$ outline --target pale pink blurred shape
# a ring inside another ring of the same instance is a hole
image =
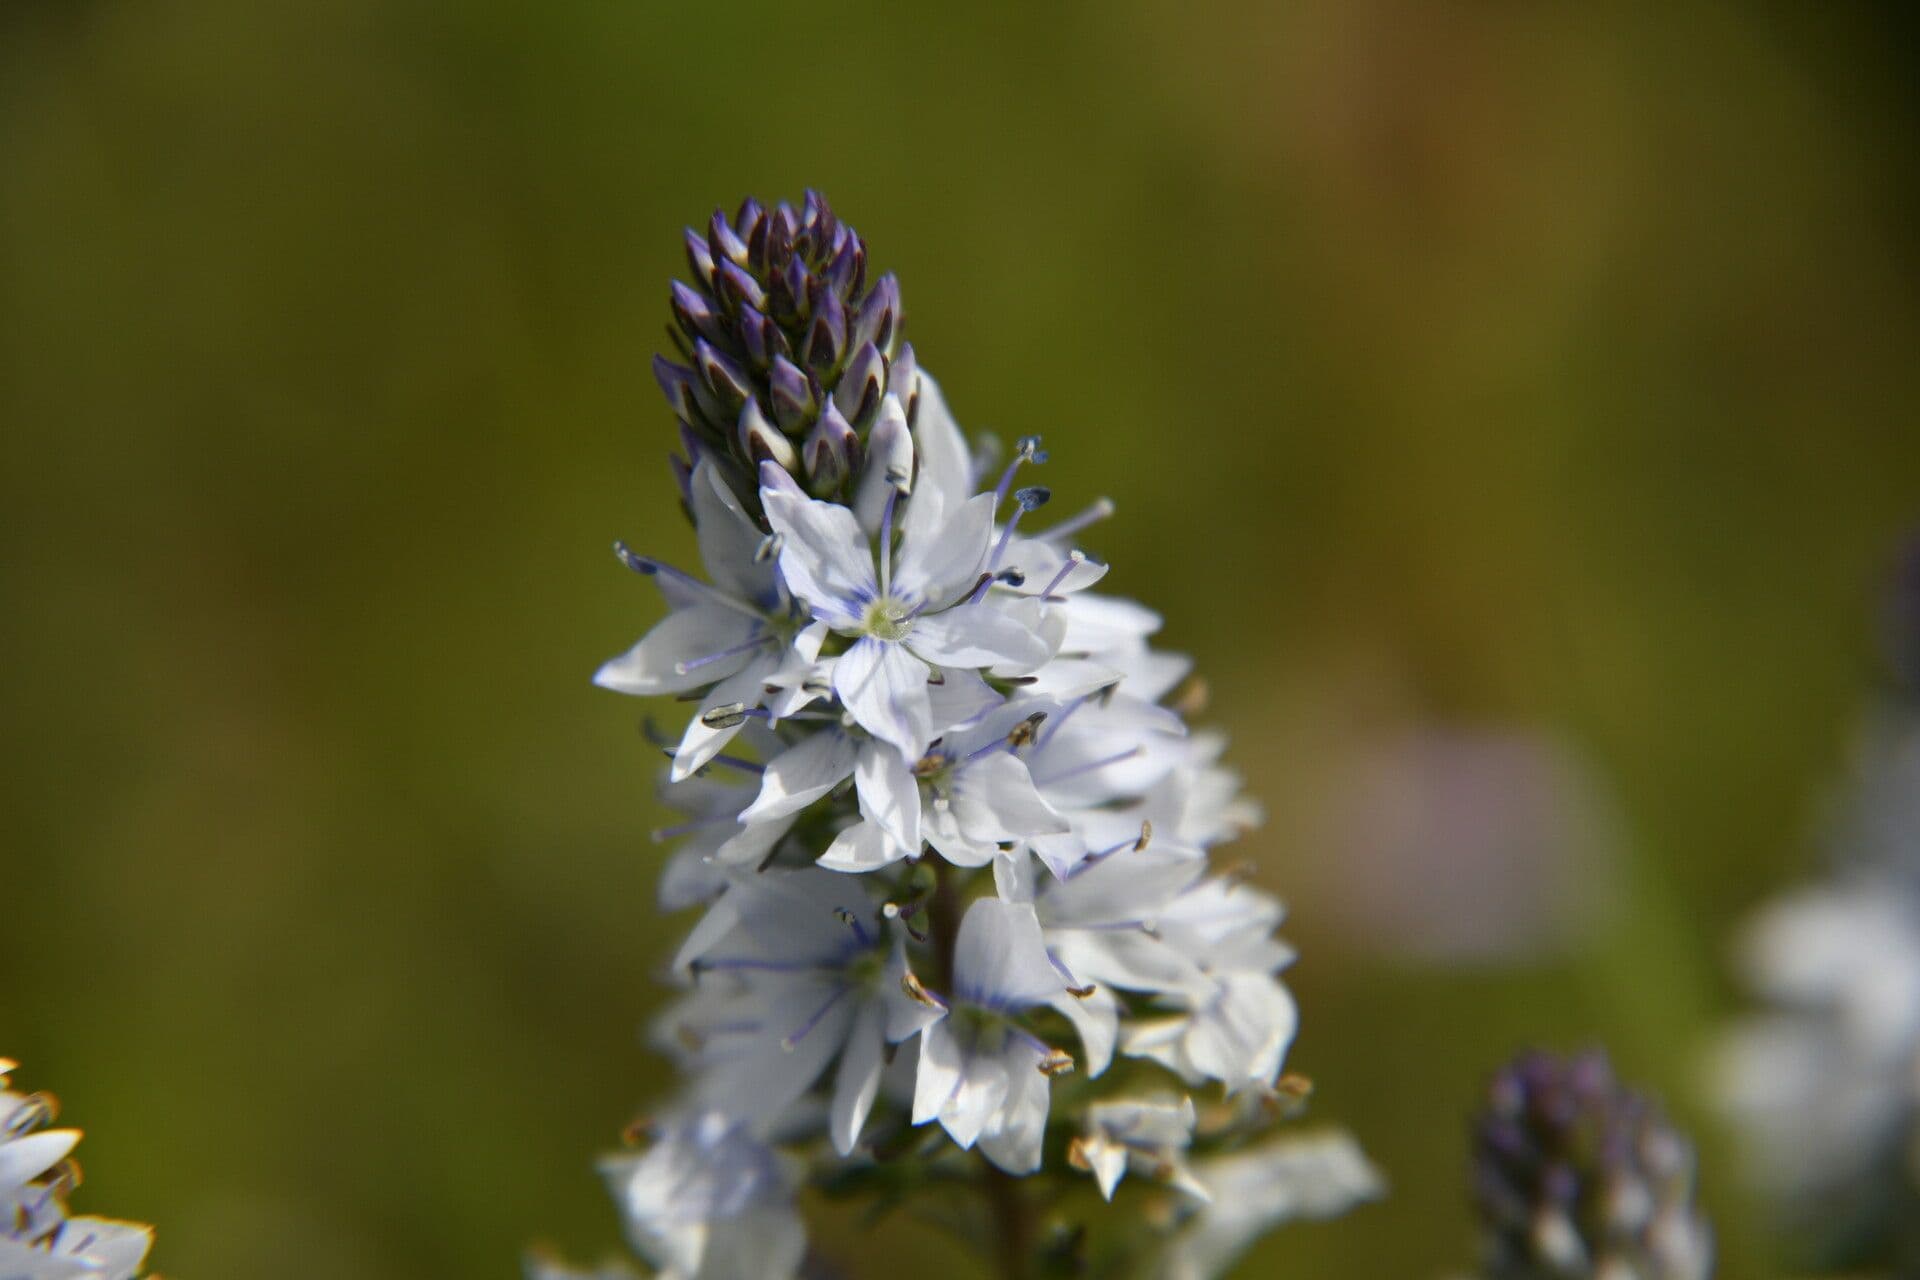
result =
[[[1352,947],[1426,962],[1469,966],[1536,961],[1567,950],[1593,929],[1616,897],[1617,822],[1595,775],[1565,743],[1539,730],[1425,725],[1412,728],[1365,748],[1331,783],[1317,873],[1318,909],[1330,916]]]

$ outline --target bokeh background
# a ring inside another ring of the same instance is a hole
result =
[[[1674,3],[1626,7],[1359,3],[767,4],[12,0],[0,8],[0,1044],[88,1130],[86,1207],[160,1222],[162,1268],[196,1280],[508,1276],[537,1237],[589,1256],[617,1235],[589,1161],[666,1082],[637,1037],[672,933],[650,910],[655,811],[638,705],[590,688],[588,673],[654,619],[653,597],[608,555],[611,539],[687,553],[662,460],[672,431],[650,376],[683,225],[741,197],[822,188],[904,282],[912,340],[970,426],[1047,436],[1063,501],[1112,495],[1121,513],[1089,541],[1202,664],[1269,825],[1237,849],[1293,906],[1305,1026],[1292,1063],[1318,1080],[1315,1114],[1353,1126],[1395,1183],[1389,1203],[1274,1238],[1246,1275],[1429,1276],[1470,1262],[1462,1124],[1487,1069],[1521,1043],[1603,1044],[1697,1128],[1728,1278],[1775,1275],[1770,1245],[1701,1096],[1700,1052],[1739,999],[1726,954],[1742,913],[1815,863],[1819,807],[1874,678],[1874,581],[1920,505],[1915,99],[1905,6]],[[939,1275],[943,1248],[898,1234],[881,1262]]]

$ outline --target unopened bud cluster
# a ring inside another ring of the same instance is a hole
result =
[[[687,230],[686,247],[694,282],[672,285],[670,336],[681,359],[655,358],[655,373],[681,426],[685,456],[675,460],[684,496],[690,501],[691,472],[707,459],[744,503],[755,508],[758,467],[768,461],[798,478],[813,497],[835,497],[862,468],[870,439],[891,398],[898,412],[912,415],[914,376],[913,348],[904,342],[898,280],[887,274],[868,286],[866,246],[815,192],[799,208],[747,199],[732,218],[717,210],[704,231]]]
[[[1529,1051],[1496,1073],[1473,1129],[1473,1193],[1484,1226],[1486,1280],[1706,1280],[1712,1269],[1711,1233],[1694,1203],[1694,1160],[1690,1145],[1664,1118],[1652,1099],[1619,1084],[1605,1055],[1594,1051],[1567,1058]]]

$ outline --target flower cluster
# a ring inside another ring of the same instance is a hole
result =
[[[1712,1270],[1712,1234],[1694,1203],[1694,1163],[1690,1145],[1664,1119],[1650,1098],[1619,1085],[1605,1056],[1595,1051],[1567,1058],[1529,1051],[1496,1073],[1473,1127],[1473,1195],[1483,1223],[1486,1280],[1707,1280]]]
[[[1909,1225],[1920,1218],[1920,538],[1907,547],[1884,607],[1887,649],[1896,682],[1864,727],[1855,773],[1836,810],[1829,874],[1766,905],[1749,925],[1740,951],[1745,977],[1767,1005],[1726,1034],[1716,1054],[1717,1095],[1747,1148],[1746,1168],[1769,1200],[1773,1215],[1822,1265],[1892,1264],[1904,1273],[1920,1266],[1920,1241]]]
[[[965,435],[900,338],[899,292],[889,276],[863,294],[865,246],[812,195],[802,211],[749,204],[688,241],[697,284],[673,293],[683,365],[659,366],[688,454],[676,461],[705,576],[618,548],[623,562],[657,586],[667,616],[595,677],[607,689],[694,703],[686,726],[666,738],[665,801],[685,818],[661,835],[679,842],[660,883],[661,906],[704,912],[672,962],[685,993],[662,1018],[657,1041],[686,1071],[686,1092],[645,1153],[607,1165],[638,1252],[667,1276],[782,1278],[799,1270],[805,1247],[789,1196],[799,1180],[887,1193],[954,1180],[995,1191],[1002,1219],[1024,1213],[1012,1176],[1086,1172],[1103,1197],[1140,1180],[1161,1200],[1163,1269],[1184,1276],[1210,1275],[1259,1230],[1286,1217],[1332,1212],[1379,1191],[1374,1172],[1344,1138],[1216,1155],[1246,1142],[1300,1085],[1281,1071],[1297,1026],[1276,899],[1210,864],[1208,851],[1258,818],[1219,759],[1222,741],[1185,725],[1187,661],[1150,646],[1161,619],[1140,605],[1095,591],[1107,569],[1074,541],[1109,505],[1036,529],[1050,490],[1024,482],[1047,457],[1037,438],[1022,439],[1001,466]],[[1213,1183],[1266,1187],[1219,1211]],[[1002,1221],[1018,1239],[1002,1269],[1024,1266],[1027,1229]],[[1197,1109],[1194,1091],[1209,1084],[1228,1101]]]
[[[79,1130],[49,1128],[59,1109],[51,1094],[21,1094],[11,1089],[8,1077],[17,1068],[15,1063],[0,1060],[0,1276],[8,1280],[132,1280],[140,1271],[152,1239],[147,1227],[101,1218],[69,1215],[65,1201],[80,1176],[71,1155],[81,1136]]]

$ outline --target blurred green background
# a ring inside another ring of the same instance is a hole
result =
[[[913,341],[970,426],[1047,435],[1064,504],[1111,494],[1121,514],[1089,540],[1201,664],[1269,825],[1235,850],[1293,904],[1304,1027],[1292,1064],[1319,1081],[1315,1115],[1352,1125],[1395,1183],[1388,1204],[1274,1238],[1247,1275],[1428,1276],[1471,1261],[1461,1129],[1485,1071],[1521,1043],[1605,1043],[1698,1129],[1728,1278],[1775,1274],[1725,1138],[1700,1103],[1700,1050],[1739,998],[1725,955],[1742,913],[1814,863],[1810,828],[1875,670],[1868,620],[1874,578],[1920,504],[1913,80],[1901,7],[1675,4],[1627,7],[1349,3],[650,6],[636,1],[11,2],[0,7],[0,804],[0,1044],[88,1130],[86,1207],[161,1223],[159,1265],[186,1280],[507,1276],[536,1237],[589,1255],[616,1234],[589,1160],[667,1081],[637,1038],[674,923],[651,913],[653,803],[639,705],[590,688],[589,672],[654,620],[656,603],[607,553],[612,538],[687,555],[663,460],[672,430],[649,373],[685,224],[741,197],[822,188],[903,281]],[[1511,955],[1458,963],[1399,946],[1390,890],[1453,873],[1352,826],[1401,743],[1435,733],[1547,742],[1588,799],[1519,823],[1467,806],[1525,861],[1574,867],[1553,910],[1584,922]],[[929,1277],[942,1249],[892,1238]]]

